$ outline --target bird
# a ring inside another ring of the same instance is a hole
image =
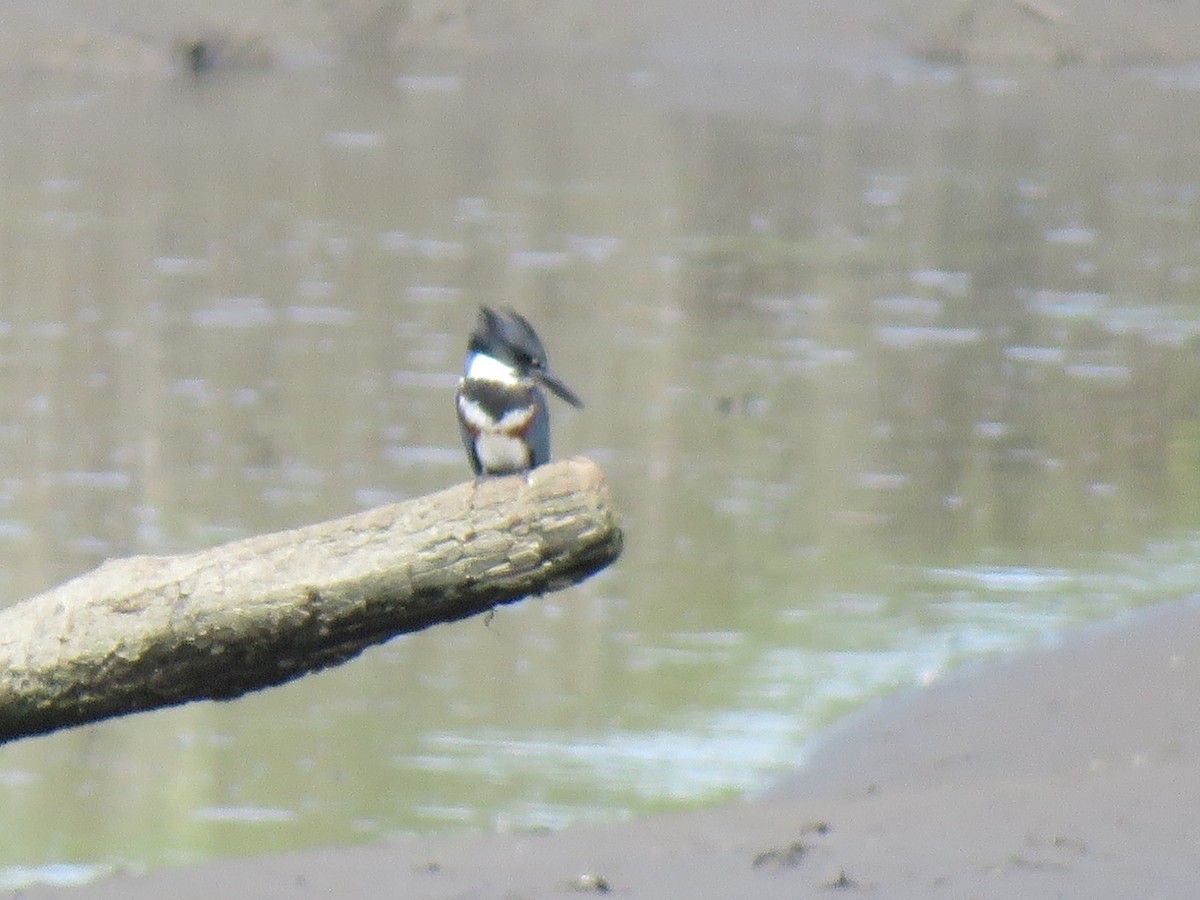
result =
[[[456,407],[462,437],[472,469],[477,477],[525,472],[550,461],[549,415],[543,386],[573,407],[582,408],[583,402],[548,366],[547,353],[535,330],[523,316],[511,309],[498,311],[483,305],[469,340],[463,377],[457,382]]]

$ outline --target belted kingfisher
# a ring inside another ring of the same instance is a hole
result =
[[[475,475],[499,475],[525,471],[548,462],[550,456],[549,416],[543,386],[576,408],[584,404],[548,367],[546,352],[538,336],[526,319],[513,310],[497,312],[483,305],[468,345],[464,375],[458,383],[456,405],[463,441]]]

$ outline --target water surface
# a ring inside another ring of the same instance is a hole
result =
[[[588,405],[553,409],[555,452],[595,458],[612,481],[628,535],[622,561],[582,586],[388,643],[337,669],[228,704],[199,703],[0,747],[0,885],[76,879],[100,871],[408,834],[551,826],[717,802],[755,790],[800,761],[813,734],[868,699],[939,675],[966,659],[1049,640],[1071,625],[1194,593],[1200,585],[1200,250],[1196,84],[1167,72],[992,73],[910,66],[759,72],[554,62],[423,60],[402,72],[244,74],[191,83],[36,83],[2,93],[0,241],[0,585],[14,602],[118,555],[180,552],[420,495],[467,477],[450,399],[477,304],[512,304],[537,324],[557,369]]]

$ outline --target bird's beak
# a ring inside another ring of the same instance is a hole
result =
[[[582,408],[584,404],[564,382],[548,369],[542,368],[536,372],[536,379],[564,401],[578,408]]]

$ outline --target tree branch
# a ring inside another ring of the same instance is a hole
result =
[[[429,496],[298,529],[253,537],[188,555],[110,560],[88,573],[0,612],[0,743],[113,716],[202,699],[228,699],[345,661],[394,635],[464,618],[503,604],[577,583],[618,558],[623,538],[602,474],[590,460],[578,458],[545,466],[523,475],[469,482]]]

